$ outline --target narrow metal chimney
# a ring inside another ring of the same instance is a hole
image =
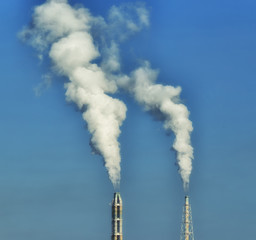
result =
[[[117,193],[114,193],[114,197],[112,203],[112,240],[121,240],[123,239],[122,230],[122,200],[119,192],[115,192]]]

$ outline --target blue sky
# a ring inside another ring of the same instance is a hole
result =
[[[145,59],[150,61],[152,67],[160,71],[158,82],[167,85],[182,86],[181,98],[189,110],[194,129],[191,139],[194,150],[194,157],[190,188],[195,238],[208,240],[221,239],[250,239],[255,235],[256,211],[254,207],[256,194],[255,189],[256,123],[256,81],[256,14],[256,2],[248,0],[184,1],[150,0],[145,3],[150,12],[150,26],[132,37],[121,45],[122,65],[125,70],[133,69],[138,60]],[[55,239],[90,239],[95,240],[110,239],[111,231],[111,210],[109,205],[113,196],[113,188],[100,156],[93,155],[89,145],[90,137],[80,113],[73,105],[66,103],[62,77],[55,76],[50,88],[45,90],[40,97],[35,96],[33,89],[42,81],[42,76],[50,72],[50,61],[40,63],[33,49],[20,41],[17,37],[18,32],[31,21],[33,7],[44,2],[35,0],[10,0],[0,2],[1,55],[0,59],[1,71],[0,105],[1,111],[0,128],[0,237],[6,240]],[[128,95],[119,97],[128,105],[127,117],[121,129],[122,133],[120,137],[122,164],[121,193],[124,205],[124,239],[144,239],[153,240],[161,238],[179,239],[182,208],[184,197],[181,180],[175,165],[175,154],[170,149],[174,136],[167,136],[160,122],[155,121]],[[95,15],[106,16],[109,8],[127,1],[112,0],[106,1],[96,0],[92,1],[72,0],[70,4],[82,4]]]

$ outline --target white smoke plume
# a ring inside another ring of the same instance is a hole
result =
[[[118,60],[111,56],[111,52],[118,51],[117,46],[113,43],[109,48],[104,44],[105,59],[101,59],[101,55],[98,48],[95,44],[92,34],[93,30],[96,34],[100,28],[101,33],[114,32],[117,27],[114,23],[118,18],[120,26],[126,24],[127,31],[123,32],[122,39],[123,39],[133,32],[139,31],[142,26],[147,23],[146,10],[135,6],[132,11],[131,6],[123,7],[113,7],[110,11],[108,24],[102,17],[93,17],[90,13],[88,9],[81,7],[73,7],[69,5],[67,0],[49,0],[34,9],[32,25],[24,28],[19,36],[39,51],[40,60],[45,53],[50,57],[56,71],[62,75],[68,77],[69,82],[65,84],[67,101],[71,101],[77,104],[82,113],[83,119],[87,122],[88,130],[92,135],[91,140],[91,144],[95,153],[102,155],[111,181],[115,187],[118,187],[120,182],[120,149],[118,139],[120,132],[120,127],[126,116],[126,107],[123,102],[106,94],[114,94],[117,90],[117,85],[109,76],[106,72],[111,72],[119,68]],[[129,9],[136,14],[137,22],[130,21],[132,19],[129,15],[123,16],[125,8]],[[94,62],[99,58],[102,62],[102,67]]]
[[[179,172],[183,181],[184,190],[188,190],[189,184],[189,179],[192,169],[193,150],[190,139],[190,134],[193,130],[192,123],[189,119],[189,112],[186,106],[180,102],[181,87],[165,86],[155,83],[158,75],[158,71],[151,69],[150,64],[146,61],[143,66],[133,71],[130,78],[126,77],[121,78],[118,82],[121,87],[128,90],[141,105],[158,120],[162,121],[166,130],[172,130],[175,135],[175,138],[173,148],[176,152],[177,158],[177,163],[179,168]]]
[[[177,154],[177,162],[185,190],[188,186],[192,168],[193,149],[190,143],[190,134],[193,129],[186,106],[181,103],[180,99],[181,87],[164,86],[155,82],[158,75],[157,71],[152,69],[148,62],[128,75],[121,72],[119,50],[119,44],[133,34],[140,31],[144,27],[149,26],[149,14],[144,5],[140,3],[136,4],[125,4],[118,7],[114,6],[110,9],[107,19],[92,16],[88,9],[81,7],[72,7],[67,0],[49,0],[34,9],[32,25],[23,29],[20,35],[24,40],[38,50],[38,55],[41,60],[46,52],[53,63],[55,71],[64,76],[68,77],[69,82],[65,84],[67,101],[75,102],[82,112],[83,119],[87,122],[88,130],[92,134],[91,143],[94,152],[102,155],[111,181],[115,187],[119,187],[120,177],[120,150],[118,140],[120,133],[120,128],[126,116],[126,104],[108,95],[116,93],[119,87],[125,89],[132,94],[137,101],[148,111],[162,121],[166,130],[172,130],[175,135],[173,147]]]

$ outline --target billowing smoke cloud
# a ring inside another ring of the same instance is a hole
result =
[[[101,57],[98,48],[96,47],[91,33],[94,26],[104,32],[108,32],[107,28],[113,32],[116,27],[113,23],[118,19],[118,25],[124,25],[125,23],[129,31],[125,31],[122,35],[123,40],[130,32],[139,31],[146,20],[143,10],[139,8],[134,8],[137,18],[143,18],[136,22],[130,21],[131,17],[127,16],[123,16],[124,8],[113,7],[109,14],[109,21],[108,25],[101,17],[96,18],[91,15],[88,9],[82,8],[72,8],[66,0],[50,0],[34,9],[33,20],[32,26],[25,28],[20,34],[22,38],[38,50],[40,60],[47,52],[54,65],[55,70],[60,74],[68,77],[69,82],[65,84],[66,92],[66,99],[75,103],[81,109],[83,118],[87,123],[88,129],[92,135],[91,142],[94,152],[102,155],[111,181],[116,188],[119,184],[120,180],[120,150],[118,140],[120,133],[120,127],[126,116],[126,107],[123,102],[108,95],[116,92],[117,88],[116,83],[107,76],[105,72],[110,72],[118,68],[118,61],[109,57],[103,61],[102,67],[92,62],[96,59]],[[109,50],[105,47],[106,56],[110,56],[107,52],[115,51],[116,47],[113,43]]]
[[[193,149],[190,142],[190,134],[193,129],[192,123],[189,119],[189,112],[185,105],[181,103],[180,99],[181,87],[164,86],[160,84],[154,84],[157,78],[158,72],[150,68],[150,64],[146,61],[143,66],[133,71],[130,78],[124,78],[119,81],[119,85],[131,92],[136,100],[151,114],[158,120],[162,121],[166,130],[171,130],[174,132],[175,136],[173,147],[177,154],[177,162],[185,190],[188,190],[189,179],[192,169]]]
[[[68,77],[69,81],[64,85],[66,89],[66,99],[77,104],[92,136],[91,143],[94,152],[103,156],[110,179],[114,186],[118,187],[120,180],[120,150],[118,140],[120,133],[120,128],[126,116],[126,107],[123,102],[110,96],[117,92],[119,87],[127,90],[144,108],[163,122],[165,130],[172,130],[176,136],[173,146],[177,153],[177,161],[185,189],[188,185],[192,168],[193,150],[190,143],[190,134],[192,130],[192,124],[189,119],[189,113],[187,109],[180,101],[179,96],[181,91],[180,87],[165,86],[155,83],[158,73],[150,68],[150,64],[146,63],[128,75],[121,72],[120,67],[119,44],[135,33],[140,31],[144,27],[149,25],[149,16],[148,12],[143,4],[125,4],[118,7],[114,5],[110,10],[107,18],[92,16],[88,9],[81,7],[71,7],[66,0],[49,0],[34,9],[32,25],[21,32],[20,36],[37,50],[39,59],[43,59],[46,53],[52,61],[56,72],[64,76]]]

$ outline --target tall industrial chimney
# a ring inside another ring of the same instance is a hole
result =
[[[181,226],[181,231],[180,240],[194,240],[193,226],[192,219],[192,215],[191,206],[189,202],[189,196],[185,196],[185,203],[183,209],[182,221]]]
[[[114,193],[114,197],[112,203],[112,240],[121,240],[123,239],[122,230],[122,200],[119,192],[115,192],[117,193]]]

